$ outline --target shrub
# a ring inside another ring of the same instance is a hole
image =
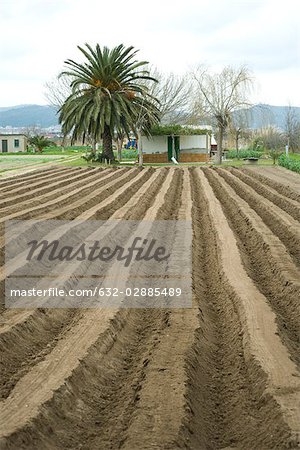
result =
[[[278,159],[278,164],[288,169],[298,173],[300,174],[300,160],[294,160],[289,158],[282,154]]]
[[[277,149],[273,149],[269,151],[269,154],[273,161],[273,164],[276,164],[276,162],[283,153],[281,150]]]
[[[242,159],[245,158],[249,158],[253,157],[257,158],[261,158],[263,154],[264,153],[252,150],[241,150],[237,152],[236,150],[231,150],[226,153],[226,157],[229,159],[233,159],[238,158]]]
[[[123,159],[136,159],[136,158],[138,154],[137,150],[133,149],[122,149],[122,154],[121,152],[122,158]]]
[[[88,152],[90,153],[87,153],[81,156],[81,159],[82,157],[85,161],[90,162],[88,161],[93,161],[95,156],[92,152]]]
[[[103,160],[102,151],[97,151],[99,152],[94,153],[90,151],[81,156],[85,161],[90,162],[88,161],[95,162],[104,162]],[[135,150],[126,149],[122,149],[122,159],[136,159],[139,153]],[[113,162],[120,163],[117,160]],[[115,155],[116,157],[116,153],[115,151]]]

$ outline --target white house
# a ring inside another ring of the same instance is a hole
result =
[[[27,139],[25,135],[21,134],[0,134],[0,151],[1,153],[12,152],[22,152],[26,151],[27,141]]]
[[[180,162],[204,162],[209,160],[211,145],[211,131],[209,127],[205,128],[201,128],[177,126],[156,126],[151,137],[142,136],[140,145],[142,149],[144,162],[160,162],[162,163],[171,161],[171,157],[175,157]]]

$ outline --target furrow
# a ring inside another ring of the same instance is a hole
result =
[[[243,168],[242,171],[248,175],[249,175],[274,189],[279,193],[295,201],[300,202],[299,181],[298,182],[298,190],[297,185],[293,184],[293,188],[288,184],[284,183],[281,177],[281,172],[276,172],[272,174],[266,170],[261,171],[256,169],[260,169],[258,168],[253,169],[249,168]]]
[[[29,316],[29,311],[24,311],[26,320],[6,332],[1,334],[0,339],[0,349],[2,356],[2,360],[5,364],[2,376],[2,387],[0,391],[2,397],[7,397],[18,380],[35,364],[45,357],[51,350],[61,336],[70,328],[70,324],[74,324],[79,319],[81,315],[80,311],[74,310],[40,310],[32,311]],[[120,218],[130,218],[132,216],[143,215],[140,207],[140,203],[147,205],[146,200],[151,201],[151,195],[156,194],[165,176],[165,171],[158,171],[153,174],[150,170],[145,172],[142,185],[132,187],[127,189],[127,202],[114,213],[112,208],[110,220]],[[119,198],[114,201],[119,205]]]
[[[259,182],[254,178],[240,170],[231,167],[230,172],[255,190],[255,191],[269,200],[279,207],[295,219],[295,220],[300,221],[300,206],[298,202],[290,199],[285,196],[278,193],[275,189],[265,185]]]
[[[22,206],[19,206],[20,210],[7,215],[4,217],[0,218],[0,229],[1,233],[0,238],[0,263],[4,263],[4,243],[5,245],[4,234],[5,229],[4,225],[6,221],[14,219],[19,220],[30,219],[34,219],[35,215],[38,215],[39,219],[42,217],[45,218],[57,218],[57,213],[59,214],[63,211],[72,209],[75,202],[70,204],[69,202],[74,196],[77,200],[76,205],[84,205],[90,201],[94,201],[93,193],[98,191],[93,190],[93,188],[101,186],[101,190],[105,189],[106,182],[110,182],[110,178],[120,178],[126,176],[127,171],[122,170],[117,173],[117,177],[114,173],[107,169],[106,173],[99,180],[98,176],[93,173],[85,179],[86,183],[84,187],[77,187],[77,183],[74,184],[74,188],[70,191],[58,196],[54,199],[48,201],[41,205],[38,205],[24,209]],[[24,230],[28,230],[31,225],[29,221],[28,225],[24,223]],[[20,239],[20,227],[18,227],[18,239]],[[10,232],[11,237],[14,238],[11,227]],[[65,203],[67,205],[63,210],[62,207]],[[78,194],[80,194],[80,197],[78,201]],[[86,193],[86,197],[82,196]],[[88,195],[91,192],[92,190],[92,194]]]
[[[94,175],[99,181],[102,177],[97,169],[90,171],[81,171],[81,173],[76,172],[69,175],[62,180],[61,181],[56,179],[52,183],[41,189],[30,191],[26,194],[22,194],[15,197],[4,200],[2,205],[0,205],[0,212],[1,216],[12,213],[19,210],[21,207],[25,209],[30,206],[36,206],[46,202],[54,198],[59,199],[59,196],[71,191],[75,187],[85,186],[87,181],[92,181]],[[71,175],[71,178],[67,177]]]
[[[255,190],[224,169],[217,169],[218,174],[222,176],[231,187],[237,192],[239,196],[249,204],[253,210],[257,212],[265,223],[282,242],[289,252],[298,266],[300,265],[300,233],[299,222],[298,222],[271,202],[255,192]]]
[[[140,374],[140,382],[136,384],[135,402],[126,411],[126,418],[130,425],[117,443],[120,448],[130,450],[136,448],[150,449],[155,448],[178,448],[179,435],[188,411],[187,402],[187,390],[188,378],[186,360],[194,341],[195,331],[198,325],[197,314],[198,310],[195,304],[192,308],[170,309],[166,315],[167,326],[162,328],[155,344],[151,346],[144,354]],[[184,174],[183,183],[181,191],[181,200],[179,210],[162,211],[162,218],[170,218],[191,221],[191,191],[188,170],[183,168]],[[108,448],[100,444],[103,437],[101,433],[93,442],[92,448]],[[186,260],[181,261],[182,266],[190,264],[190,255],[188,247],[185,254]],[[180,241],[183,241],[183,236],[178,236],[174,243],[173,252],[180,246]],[[128,421],[127,415],[132,415],[132,418]],[[107,433],[107,447],[109,442]]]
[[[28,198],[36,193],[39,193],[46,189],[53,184],[61,180],[63,181],[74,175],[78,174],[80,171],[82,175],[85,171],[87,173],[86,169],[77,168],[73,168],[72,170],[60,172],[58,174],[54,174],[48,179],[37,182],[33,182],[31,181],[26,183],[25,186],[17,187],[13,189],[6,189],[4,196],[0,202],[0,206],[3,207],[8,205],[8,202],[13,202]]]
[[[250,278],[254,280],[261,293],[267,298],[277,317],[277,321],[280,337],[289,350],[294,360],[299,364],[299,343],[300,317],[299,300],[300,296],[299,271],[295,266],[285,248],[280,241],[264,223],[258,214],[241,198],[235,192],[215,171],[207,171],[205,173],[224,209],[226,215],[236,236],[245,268]]]
[[[35,206],[32,208],[27,208],[24,210],[22,210],[22,204],[19,205],[21,210],[12,214],[8,214],[4,217],[0,218],[0,223],[4,223],[8,220],[17,219],[32,219],[35,213],[40,216],[46,212],[50,211],[54,208],[58,209],[56,204],[58,203],[60,209],[63,204],[70,202],[74,197],[78,196],[79,193],[83,195],[88,193],[94,187],[99,187],[96,185],[104,186],[108,177],[113,177],[114,173],[113,175],[110,171],[109,175],[99,178],[94,179],[94,175],[92,175],[93,182],[88,181],[87,185],[83,188],[79,187],[68,193],[62,195],[58,198],[50,200],[44,204]],[[117,171],[117,175],[125,176],[128,175],[128,171],[125,170]],[[84,203],[84,198],[82,198],[76,202],[81,201],[81,204]]]
[[[8,191],[9,189],[24,185],[33,180],[41,180],[46,178],[50,178],[50,177],[59,173],[68,172],[70,168],[64,167],[50,167],[52,168],[47,168],[37,171],[33,173],[28,173],[24,175],[11,177],[12,178],[0,179],[0,191],[7,189]]]
[[[40,448],[41,442],[45,442],[46,437],[42,435],[45,428],[45,418],[49,425],[53,421],[57,422],[56,427],[57,434],[53,435],[53,443],[60,446],[56,448],[65,448],[65,443],[60,440],[60,428],[63,427],[66,431],[66,420],[70,433],[65,436],[69,439],[79,439],[81,431],[88,431],[87,428],[81,429],[71,421],[79,411],[73,398],[81,394],[84,398],[86,392],[86,388],[79,392],[78,380],[80,379],[83,386],[98,387],[98,395],[101,379],[101,371],[105,369],[105,359],[110,357],[109,351],[113,346],[126,322],[126,318],[130,310],[124,310],[120,311],[111,309],[96,309],[86,311],[83,317],[57,345],[44,361],[36,366],[18,382],[10,396],[3,403],[3,410],[1,423],[6,423],[5,428],[1,429],[1,436],[6,436],[2,443],[4,448],[22,448],[25,441],[32,449]],[[60,416],[55,414],[56,406],[61,401],[71,407],[67,416],[63,419],[64,425],[60,422]],[[156,203],[156,210],[152,210],[151,216],[146,214],[145,218],[155,218],[158,211],[164,202],[165,195],[153,198]],[[86,399],[91,403],[88,405],[81,401],[81,407],[89,409],[97,399],[93,394]],[[170,171],[161,190],[162,194],[166,186],[170,186],[174,172]],[[81,424],[90,419],[88,415],[83,414]],[[115,273],[114,265],[110,268],[110,272]],[[124,385],[124,380],[120,380],[120,387]],[[125,350],[122,345],[120,357]],[[74,424],[78,432],[74,433]],[[96,375],[97,381],[92,377]],[[137,336],[138,341],[141,336]],[[39,421],[40,425],[36,426]]]
[[[112,182],[108,183],[105,191],[104,200],[95,206],[80,214],[76,217],[76,221],[71,224],[69,223],[62,225],[46,235],[44,238],[50,241],[64,235],[77,226],[78,222],[89,219],[95,219],[95,216],[98,210],[107,212],[110,210],[112,214],[121,204],[126,202],[126,189],[131,188],[137,188],[139,184],[143,184],[143,177],[149,172],[149,168],[147,171],[139,171],[138,176],[136,171],[132,171],[132,176],[124,176],[129,174],[127,172],[118,178],[116,183]],[[19,313],[10,310],[8,311],[4,311],[1,317],[2,323],[0,327],[0,333],[5,331],[11,326],[16,324],[16,320],[20,317],[22,321],[30,315],[32,311],[19,312]],[[20,258],[16,257],[7,263],[4,271],[4,267],[0,267],[0,280],[3,281],[5,277],[10,275],[21,267],[22,263]],[[105,218],[101,216],[100,220],[105,220]],[[118,202],[114,208],[114,205],[117,199]],[[11,315],[13,317],[13,321],[11,324]],[[29,235],[25,235],[26,241]],[[17,239],[22,239],[19,235]],[[4,287],[2,283],[2,290]]]
[[[11,181],[1,188],[0,184],[0,192],[5,192],[5,195],[14,195],[18,193],[26,192],[26,188],[31,189],[36,186],[41,186],[46,185],[49,181],[51,182],[53,178],[58,178],[76,171],[86,170],[81,168],[75,167],[68,167],[70,168],[62,169],[50,170],[44,171],[44,173],[39,176],[33,176],[29,178],[24,181],[21,178],[17,180],[13,180],[13,184]]]
[[[189,366],[190,371],[189,390],[189,398],[190,413],[177,448],[206,449],[226,448],[259,449],[269,450],[289,448],[297,448],[299,427],[298,422],[299,378],[293,376],[297,371],[276,333],[275,318],[266,301],[245,272],[233,232],[211,187],[202,171],[196,169],[191,172],[193,180],[193,220],[194,232],[193,271],[195,295],[199,305],[199,328],[196,334],[196,344],[190,355]]]
[[[79,220],[83,220],[82,216],[80,212],[84,211],[90,206],[101,201],[100,197],[105,198],[104,202],[105,206],[109,200],[109,197],[119,190],[119,192],[123,190],[122,186],[125,179],[125,187],[126,185],[126,180],[130,184],[132,179],[136,177],[139,171],[133,170],[118,171],[116,175],[107,170],[107,175],[102,177],[100,182],[96,181],[88,184],[89,188],[97,183],[102,187],[95,190],[90,194],[85,196],[82,196],[84,189],[78,188],[64,195],[65,200],[79,192],[81,193],[80,198],[74,202],[58,209],[53,214],[53,211],[44,214],[42,219],[36,219],[41,222],[46,219],[60,219],[64,213],[71,211],[72,219],[76,218]],[[15,266],[16,261],[13,261],[12,265],[13,269],[7,263],[4,272],[4,266],[0,267],[0,293],[3,299],[4,297],[4,281],[5,277],[18,268],[18,262]],[[10,239],[18,238],[18,243],[25,239],[27,241],[29,230],[32,225],[30,221],[24,224],[22,234],[20,231],[20,227],[16,228],[16,232],[10,231]],[[0,245],[2,248],[1,261],[4,262],[4,237],[0,241]],[[92,207],[88,210],[93,211],[98,210],[98,204],[94,208]],[[56,230],[52,238],[57,239]],[[55,205],[55,200],[47,202]],[[70,226],[65,226],[64,229],[69,230]],[[32,210],[36,210],[35,206]]]

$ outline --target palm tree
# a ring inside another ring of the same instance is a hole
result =
[[[41,154],[43,150],[43,149],[47,147],[56,145],[56,144],[44,136],[36,135],[37,136],[33,136],[28,139],[29,144],[34,146]]]
[[[147,112],[147,119],[144,123],[143,131],[149,135],[151,125],[159,121],[158,100],[151,96],[148,89],[145,85],[145,80],[156,81],[143,66],[149,63],[145,61],[138,61],[134,58],[137,52],[133,47],[125,48],[123,44],[111,49],[105,47],[101,49],[98,43],[94,49],[86,43],[86,49],[78,47],[85,57],[85,62],[81,64],[69,59],[65,63],[71,70],[64,71],[61,75],[70,77],[72,92],[67,98],[59,111],[59,119],[62,124],[63,134],[71,133],[73,142],[80,138],[84,142],[87,138],[91,139],[94,145],[102,138],[103,142],[103,158],[110,160],[115,160],[112,148],[113,133],[124,133],[129,136],[131,131],[137,133],[137,121],[141,114]]]

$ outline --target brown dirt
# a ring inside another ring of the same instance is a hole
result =
[[[34,181],[45,178],[50,178],[53,174],[58,173],[68,172],[71,168],[61,167],[51,167],[53,168],[44,169],[22,175],[0,179],[0,186],[1,190],[9,190],[17,186],[21,186],[28,183],[30,181],[34,180]]]
[[[43,359],[51,350],[56,343],[70,327],[70,320],[74,324],[76,319],[78,321],[81,315],[77,310],[38,310],[19,314],[19,320],[16,322],[18,311],[13,311],[11,328],[8,328],[8,318],[3,317],[5,328],[0,326],[0,350],[2,355],[6,362],[3,372],[1,381],[3,385],[0,389],[0,395],[4,397],[8,396],[11,390],[19,379],[34,365]],[[153,173],[150,169],[146,176],[142,180],[140,191],[135,184],[126,190],[127,201],[130,197],[134,201],[129,212],[125,208],[123,214],[128,220],[132,217],[136,220],[142,219],[144,213],[155,197],[166,174],[165,171],[158,172],[154,180],[151,176]],[[118,210],[118,218],[122,209],[122,202],[118,196],[111,202],[111,218],[117,218],[113,210]],[[101,202],[99,205],[99,211],[101,211]]]
[[[229,170],[236,176],[253,188],[258,193],[262,195],[269,200],[289,214],[298,221],[300,221],[300,209],[299,204],[297,201],[289,199],[285,196],[280,194],[273,188],[266,186],[261,183],[257,183],[257,180],[240,170],[233,168]]]
[[[34,189],[30,189],[24,188],[24,192],[20,194],[19,190],[16,195],[8,196],[6,192],[5,199],[0,202],[0,212],[2,216],[7,215],[6,210],[9,214],[15,211],[10,205],[15,205],[15,209],[17,212],[21,202],[24,209],[28,206],[35,206],[44,203],[48,200],[55,198],[57,199],[61,193],[66,193],[73,190],[74,187],[85,186],[87,175],[94,173],[96,179],[99,175],[98,168],[92,172],[81,171],[81,174],[77,171],[55,177],[52,178],[52,182],[47,181],[42,183],[43,187],[39,185],[34,186]],[[6,209],[10,206],[9,210]]]
[[[102,170],[96,182],[94,171],[64,169],[35,172],[36,176],[22,176],[19,187],[15,178],[9,181],[13,187],[16,204],[8,212],[18,218],[123,219],[150,219],[193,218],[193,308],[177,310],[156,309],[3,311],[0,330],[2,379],[0,419],[0,448],[16,450],[65,449],[124,449],[128,450],[165,449],[222,449],[265,450],[300,447],[299,416],[300,375],[294,362],[298,362],[299,334],[299,283],[295,249],[300,242],[295,226],[298,216],[297,205],[296,178],[287,186],[286,171],[231,170],[166,168],[153,170],[123,169],[115,171]],[[24,211],[28,197],[23,195],[24,183],[31,183],[32,193],[39,195],[36,204]],[[66,190],[55,201],[50,199],[51,191],[64,186]],[[9,189],[10,185],[0,181],[0,187]],[[86,172],[86,184],[83,188],[83,176]],[[177,243],[171,241],[175,252]]]
[[[67,170],[61,170],[53,171],[49,174],[38,177],[31,179],[23,181],[25,182],[20,181],[20,182],[15,184],[15,186],[11,184],[1,188],[1,192],[5,192],[5,198],[13,197],[17,194],[27,193],[28,192],[32,192],[37,187],[41,188],[50,184],[53,179],[57,180],[61,179],[66,178],[76,172],[80,172],[84,173],[85,171],[84,169],[76,168],[71,168]]]
[[[300,233],[299,222],[295,220],[283,210],[267,199],[257,193],[254,189],[247,185],[228,171],[221,169],[217,171],[226,181],[237,192],[239,196],[247,202],[251,207],[255,211],[259,214],[265,223],[272,231],[284,244],[294,259],[295,263],[300,267]]]
[[[289,171],[288,171],[283,178],[283,173],[277,168],[251,168],[249,167],[241,170],[268,185],[276,190],[283,195],[296,201],[300,202],[300,194],[299,190],[300,182],[299,180],[300,176]],[[298,177],[292,181],[291,177]]]
[[[280,334],[284,342],[288,347],[295,361],[299,364],[299,342],[300,314],[299,303],[300,293],[299,272],[283,246],[264,224],[260,218],[245,201],[241,200],[232,188],[225,183],[223,179],[213,171],[208,171],[206,175],[211,183],[217,197],[221,202],[225,213],[235,233],[244,265],[250,278],[253,279],[259,289],[269,301],[276,313]]]
[[[196,340],[188,361],[190,371],[189,394],[189,406],[191,412],[182,431],[183,442],[179,448],[204,449],[234,448],[243,449],[282,449],[288,447],[288,434],[286,426],[278,421],[279,417],[274,400],[264,394],[266,376],[251,357],[247,356],[247,346],[245,342],[245,326],[240,309],[241,299],[226,276],[220,253],[220,242],[213,222],[216,208],[205,194],[207,190],[196,168],[191,171],[193,191],[193,198],[194,245],[193,249],[194,267],[193,275],[195,296],[199,306],[199,328],[196,335]],[[231,259],[231,268],[238,271],[238,261]],[[230,235],[226,234],[225,239],[230,246]],[[221,213],[218,220],[222,219]]]

